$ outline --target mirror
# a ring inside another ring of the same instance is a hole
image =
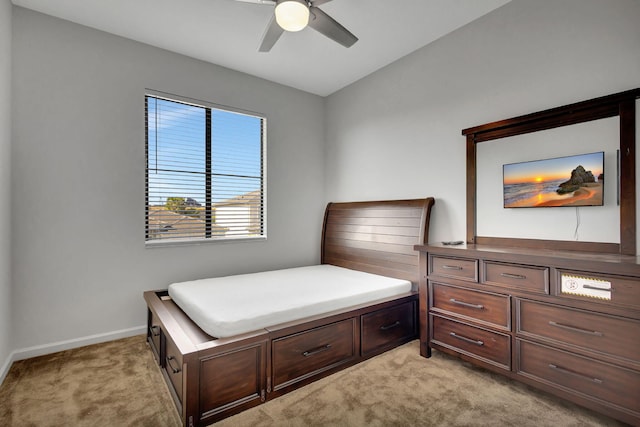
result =
[[[635,134],[635,100],[640,97],[640,88],[625,92],[463,130],[462,134],[467,137],[467,243],[568,250],[574,250],[635,255],[636,249]],[[507,209],[503,208],[503,194],[502,169],[504,164],[595,152],[605,151],[604,206],[575,208]]]

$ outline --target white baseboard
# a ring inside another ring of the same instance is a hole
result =
[[[2,384],[14,360],[13,357],[13,353],[11,353],[7,358],[5,362],[0,368],[0,385]]]
[[[10,354],[5,362],[0,369],[0,384],[3,382],[13,362],[30,358],[94,344],[116,340],[146,333],[146,326],[140,326],[131,328],[99,334],[68,340],[16,350]]]

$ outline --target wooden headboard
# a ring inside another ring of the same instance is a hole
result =
[[[423,199],[338,203],[329,203],[326,208],[323,229],[321,262],[343,267],[391,277],[409,280],[417,286],[419,279],[419,253],[413,249],[415,244],[428,244],[428,232],[431,209],[434,203],[433,197]]]

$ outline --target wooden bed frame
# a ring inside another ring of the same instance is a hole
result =
[[[418,284],[422,273],[414,244],[427,244],[430,213],[434,198],[421,199],[371,202],[329,203],[326,209],[322,237],[322,263],[408,280],[412,281],[414,291],[402,295],[273,326],[237,336],[217,339],[206,334],[171,300],[166,290],[144,292],[148,310],[148,327],[147,338],[185,427],[207,425],[269,400],[418,337]]]

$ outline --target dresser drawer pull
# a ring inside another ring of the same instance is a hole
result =
[[[453,332],[450,332],[450,336],[466,342],[480,346],[484,345],[484,342],[479,340],[474,340],[457,334]]]
[[[611,292],[612,289],[606,289],[590,285],[586,284],[585,283],[582,287],[585,289],[588,289],[602,291]]]
[[[501,273],[502,278],[503,277],[515,279],[526,279],[527,277],[528,276],[518,274],[506,273]]]
[[[152,326],[149,328],[150,334],[150,335],[155,336],[159,336],[160,334],[160,330],[159,326],[155,325],[156,326]]]
[[[381,326],[379,329],[383,331],[385,331],[396,327],[400,325],[401,324],[400,321],[397,321],[392,324],[386,325]]]
[[[602,380],[578,373],[564,368],[558,367],[559,366],[552,364],[547,365],[552,369],[562,373],[580,378],[585,379],[594,383],[598,384],[602,384],[604,380]]]
[[[548,323],[553,326],[560,328],[565,329],[572,331],[600,337],[604,336],[605,335],[601,332],[597,331],[593,331],[576,327],[562,324],[554,321],[549,321]]]
[[[181,370],[178,366],[177,368],[172,366],[172,361],[176,360],[174,356],[168,356],[166,359],[167,365],[172,371],[175,375],[176,374],[181,372]]]
[[[326,345],[314,348],[310,350],[304,352],[301,354],[305,357],[308,357],[325,351],[330,349],[331,348],[331,344],[326,344]]]
[[[451,265],[442,265],[442,269],[451,270],[463,270],[463,267],[459,266]]]
[[[453,298],[452,297],[449,301],[452,303],[466,307],[477,309],[484,309],[484,305],[467,303],[462,301],[459,301]]]

